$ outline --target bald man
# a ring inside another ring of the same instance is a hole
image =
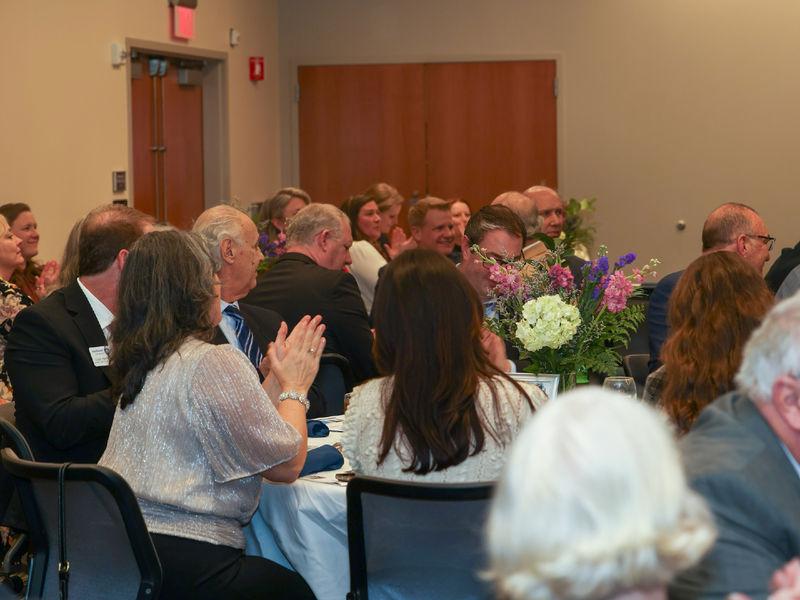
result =
[[[735,252],[761,274],[765,264],[770,258],[770,251],[775,239],[770,236],[763,221],[756,211],[750,207],[739,203],[725,203],[710,213],[704,224],[702,232],[702,254],[720,251]],[[659,281],[650,297],[647,314],[647,323],[649,335],[650,355],[649,368],[651,373],[661,365],[660,356],[661,347],[669,334],[667,318],[669,298],[683,271],[679,271],[667,275]]]
[[[538,214],[539,222],[539,230],[552,238],[558,238],[563,231],[566,216],[564,203],[557,192],[551,188],[544,186],[533,186],[524,191],[524,195],[533,201]]]

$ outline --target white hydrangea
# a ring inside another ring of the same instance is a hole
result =
[[[566,303],[557,295],[548,295],[530,300],[523,305],[522,318],[517,324],[516,335],[527,351],[534,352],[546,347],[555,349],[559,348],[572,339],[576,333],[581,320],[578,308]]]

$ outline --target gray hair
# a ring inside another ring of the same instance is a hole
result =
[[[284,218],[284,212],[290,201],[294,198],[299,198],[307,205],[311,203],[311,197],[307,192],[299,188],[291,187],[286,187],[277,191],[274,196],[264,201],[260,208],[258,218],[258,223],[265,223],[274,218]]]
[[[525,226],[527,238],[531,238],[539,229],[539,223],[537,207],[534,199],[522,193],[514,191],[509,191],[501,194],[492,201],[491,205],[502,205],[508,207],[520,217]]]
[[[206,244],[216,273],[220,270],[222,265],[222,259],[220,245],[224,239],[229,239],[240,246],[244,243],[243,219],[250,219],[244,212],[232,206],[223,204],[208,209],[201,214],[194,223],[192,231],[200,235]]]
[[[347,215],[338,208],[330,204],[320,203],[312,203],[300,210],[290,221],[286,230],[287,245],[311,245],[316,235],[323,229],[327,229],[334,233],[337,237],[343,235],[343,223],[349,222]]]
[[[743,359],[735,380],[738,389],[748,394],[751,399],[761,402],[770,402],[774,382],[783,375],[800,376],[800,295],[796,294],[790,298],[779,303],[768,313],[761,324],[751,335],[743,350]]]
[[[538,410],[515,441],[493,501],[488,522],[488,540],[491,574],[501,592],[514,600],[571,598],[577,600],[608,598],[624,590],[648,588],[666,584],[676,572],[695,564],[715,540],[715,531],[711,515],[703,499],[688,487],[677,446],[665,418],[646,404],[594,387],[568,393]]]

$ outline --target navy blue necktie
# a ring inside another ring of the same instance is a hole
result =
[[[223,311],[233,319],[235,326],[235,333],[241,349],[247,356],[250,361],[258,371],[263,355],[259,347],[254,338],[253,332],[245,322],[241,313],[237,307],[233,305],[229,305]]]

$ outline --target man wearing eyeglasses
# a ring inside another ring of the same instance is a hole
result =
[[[739,203],[727,203],[720,206],[710,213],[704,224],[702,234],[702,253],[725,251],[735,252],[761,274],[766,262],[770,260],[770,256],[775,240],[768,232],[766,225],[756,211],[750,207]],[[668,335],[667,310],[670,296],[683,271],[668,274],[658,282],[650,297],[647,314],[650,352],[649,368],[651,373],[660,366],[660,349]]]

